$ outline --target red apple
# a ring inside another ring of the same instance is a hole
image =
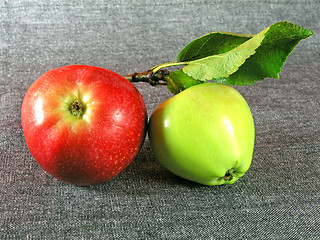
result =
[[[143,98],[135,86],[123,77],[109,70],[96,67],[80,65],[72,65],[58,68],[50,71],[41,76],[29,89],[26,94],[22,105],[21,120],[27,145],[33,157],[42,168],[57,179],[76,185],[87,185],[100,183],[110,180],[127,167],[136,156],[143,142],[145,136],[147,115]]]

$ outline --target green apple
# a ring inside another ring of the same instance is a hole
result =
[[[187,89],[162,103],[153,113],[150,119],[149,126],[149,136],[152,149],[156,157],[164,167],[173,173],[183,178],[205,185],[213,185],[232,184],[245,174],[251,164],[254,145],[254,121],[249,107],[244,98],[233,88],[229,86],[217,83],[207,83],[194,86]]]

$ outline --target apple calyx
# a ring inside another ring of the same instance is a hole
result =
[[[81,120],[86,111],[87,106],[86,105],[80,98],[76,98],[69,104],[69,108],[68,109],[71,114],[76,118]]]
[[[226,181],[231,181],[233,178],[233,173],[234,175],[233,169],[231,169],[226,172],[224,177],[222,178]]]

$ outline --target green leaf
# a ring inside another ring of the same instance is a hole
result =
[[[190,43],[178,56],[179,59],[197,59],[184,62],[186,66],[182,68],[183,72],[195,79],[203,81],[212,80],[232,85],[245,85],[252,84],[256,81],[266,78],[278,78],[280,70],[287,58],[299,41],[312,35],[312,31],[293,24],[288,22],[278,22],[259,33],[253,37],[251,37],[238,46],[234,47],[238,42],[232,45],[230,40],[227,45],[220,44],[218,48],[210,50],[210,46],[199,40],[195,40],[193,44]],[[210,53],[213,55],[206,56]],[[234,38],[237,40],[240,38]]]
[[[271,26],[260,46],[256,51],[256,54],[252,55],[237,71],[228,77],[218,79],[214,79],[218,82],[230,85],[249,85],[253,84],[257,81],[262,80],[265,78],[271,78],[278,79],[280,71],[288,57],[295,47],[301,40],[313,35],[312,31],[293,24],[288,22],[280,22]]]
[[[169,76],[170,78],[168,82],[167,80],[168,88],[173,94],[176,94],[192,86],[202,83],[204,83],[203,81],[197,80],[186,74],[181,69],[179,70],[170,72]]]
[[[196,79],[203,80],[210,80],[216,78],[221,78],[226,77],[238,70],[238,69],[245,61],[248,58],[255,53],[255,51],[260,45],[265,36],[265,34],[268,30],[268,28],[266,29],[237,47],[227,52],[221,54],[215,55],[210,56],[189,62],[187,64],[183,69],[184,72],[189,75]]]
[[[179,54],[177,60],[181,62],[186,61],[190,61],[195,60],[213,55],[221,54],[227,52],[240,45],[254,36],[253,34],[238,34],[227,32],[213,32],[196,39],[188,44]]]

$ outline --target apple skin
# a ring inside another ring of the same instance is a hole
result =
[[[57,179],[76,185],[88,185],[101,183],[112,179],[131,163],[136,156],[145,138],[147,116],[145,104],[141,95],[134,85],[123,77],[107,69],[82,65],[71,65],[51,70],[41,76],[28,90],[23,101],[21,113],[21,120],[26,143],[33,157],[43,169]],[[80,109],[81,105],[82,116],[75,115],[71,108],[76,112]],[[75,99],[78,103],[71,107]]]
[[[166,168],[173,173],[183,178],[205,185],[213,185],[232,184],[245,174],[251,164],[254,145],[254,123],[252,115],[248,105],[242,96],[233,88],[229,86],[217,83],[206,83],[191,87],[176,95],[162,103],[153,113],[150,119],[149,126],[149,136],[152,149],[157,160]]]

